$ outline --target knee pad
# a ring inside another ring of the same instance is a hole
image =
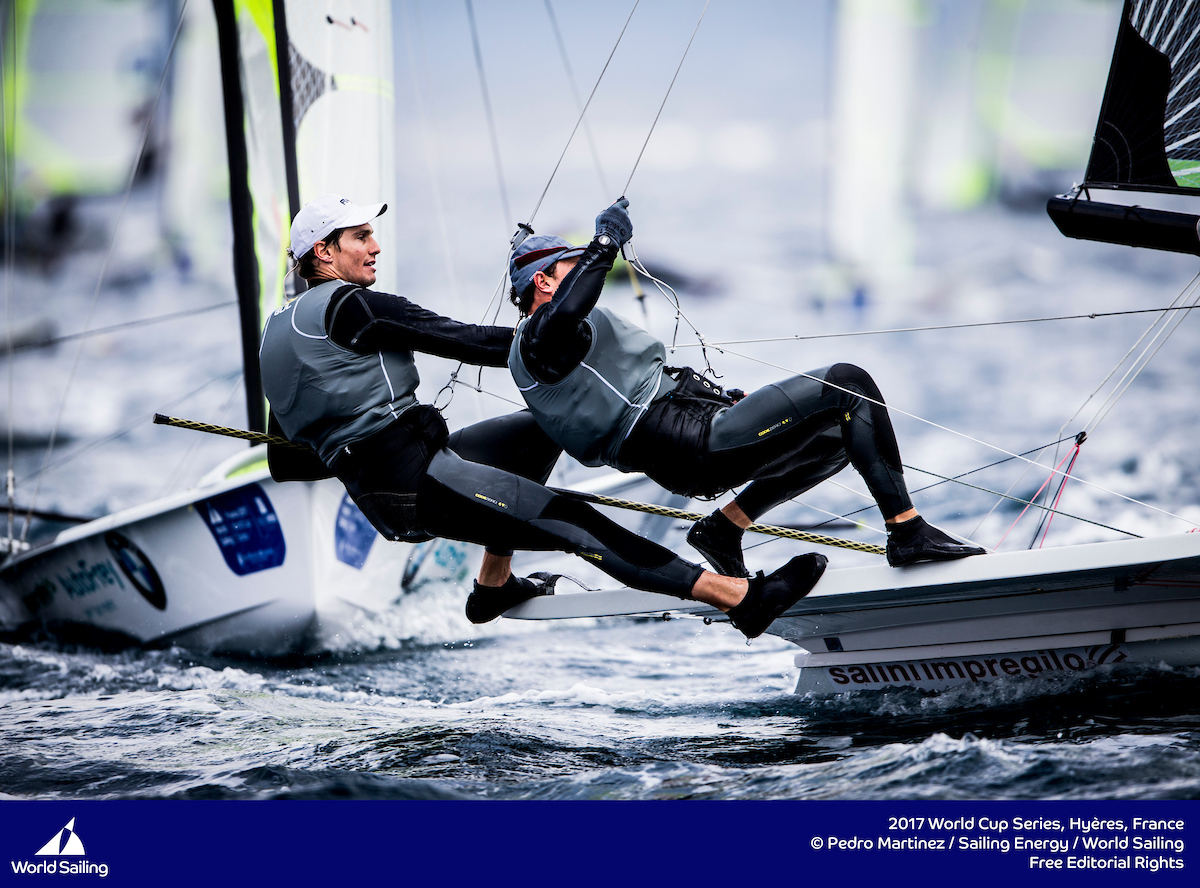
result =
[[[883,396],[873,378],[864,370],[856,365],[845,363],[839,363],[831,366],[825,377],[826,381],[841,387],[859,391],[869,399],[883,403]]]
[[[887,466],[902,475],[902,465],[897,442],[884,401],[883,395],[874,380],[867,371],[853,364],[840,363],[832,366],[826,375],[826,381],[843,388],[858,391],[869,400],[868,404],[876,447]]]

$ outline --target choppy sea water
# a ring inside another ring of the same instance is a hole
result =
[[[0,791],[13,798],[992,799],[1196,798],[1200,793],[1200,717],[1195,670],[1103,668],[1085,676],[1008,680],[944,692],[862,691],[824,700],[794,695],[793,647],[769,636],[748,645],[731,627],[692,620],[611,620],[547,625],[500,622],[478,631],[460,617],[465,588],[420,596],[436,629],[398,638],[387,623],[346,633],[360,643],[285,662],[235,661],[179,650],[106,652],[40,643],[0,644]],[[715,292],[684,298],[689,314],[710,338],[747,339],[778,333],[830,333],[1166,306],[1194,274],[1191,260],[1059,242],[1044,218],[989,210],[971,216],[924,219],[922,269],[903,293],[873,292],[860,302],[830,296],[803,274],[765,263],[722,270],[695,245],[675,263],[716,279]],[[1132,317],[732,346],[711,356],[729,382],[750,389],[785,374],[848,359],[876,373],[894,415],[912,488],[923,486],[921,469],[952,475],[1004,458],[992,445],[1020,452],[1074,433],[1084,421],[1067,421],[1137,340],[1151,318]],[[237,348],[216,343],[232,318],[217,312],[144,338],[116,334],[87,342],[57,470],[46,473],[40,507],[93,514],[183,487],[236,446],[149,426],[148,414],[159,409],[238,425]],[[1059,507],[1138,534],[1183,532],[1200,516],[1200,457],[1193,446],[1200,420],[1191,386],[1200,346],[1194,322],[1186,320],[1084,445],[1076,474],[1099,486],[1069,483]],[[97,325],[223,299],[228,294],[159,267],[104,291]],[[918,505],[933,521],[996,546],[1019,511],[985,494],[944,485],[916,495]],[[814,524],[864,506],[862,486],[851,471],[771,515],[774,521]],[[22,415],[48,424],[56,404],[43,393],[62,381],[73,351],[21,355],[17,372],[45,384],[17,391]],[[21,271],[30,305],[53,295],[71,318],[83,315],[89,293],[62,287],[64,278]],[[1030,496],[1046,477],[1009,462],[973,477],[979,485]],[[1046,545],[1118,538],[1110,530],[1057,518]],[[749,551],[751,567],[770,568],[798,551],[790,542],[764,542]],[[665,340],[673,334],[673,313],[658,299],[642,318]],[[19,495],[29,493],[43,454],[18,452]],[[838,529],[877,542],[879,517],[867,510],[861,530]],[[445,377],[440,364],[421,365],[430,399]],[[1027,546],[1032,529],[1027,517],[1003,548]],[[610,297],[635,318],[640,310],[625,289]],[[450,424],[471,420],[460,393]],[[830,556],[834,567],[862,562],[840,551]],[[490,374],[488,385],[503,394],[505,380]],[[1148,502],[1161,512],[1134,505],[1117,494]],[[221,381],[183,398],[211,377]]]
[[[936,695],[912,691],[866,691],[820,700],[791,694],[790,652],[775,639],[748,647],[729,629],[695,622],[625,621],[498,637],[461,644],[409,644],[388,650],[272,665],[200,657],[181,650],[117,653],[12,645],[1,647],[3,739],[0,743],[0,783],[7,798],[389,799],[1181,799],[1200,795],[1200,715],[1193,700],[1197,671],[1119,670],[1066,680],[971,686]]]

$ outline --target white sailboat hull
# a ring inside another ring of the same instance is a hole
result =
[[[773,623],[768,632],[798,645],[798,693],[839,693],[856,689],[901,686],[933,689],[1020,676],[1031,678],[1084,671],[1121,662],[1200,667],[1200,533],[1000,554],[900,569],[882,566],[828,570],[813,592]],[[724,620],[721,613],[703,604],[686,605],[666,596],[622,590],[534,599],[508,613],[511,618],[542,619],[559,617],[685,612]]]
[[[907,686],[936,689],[1008,677],[1044,678],[1057,673],[1074,673],[1123,662],[1185,666],[1200,665],[1200,535],[1184,535],[1003,554],[903,569],[869,568],[836,572],[768,630],[804,649],[795,659],[801,670],[797,692],[837,692],[867,687]]]
[[[261,454],[252,453],[220,466],[199,489],[100,519],[62,533],[51,545],[17,556],[0,569],[0,625],[11,631],[107,645],[178,645],[196,650],[256,656],[277,656],[304,651],[320,639],[324,615],[355,610],[378,611],[391,607],[404,593],[403,581],[438,579],[458,584],[474,570],[481,554],[476,547],[441,540],[431,542],[435,555],[410,564],[415,547],[383,540],[352,505],[338,481],[276,484],[264,467],[238,472],[239,467],[261,461]]]

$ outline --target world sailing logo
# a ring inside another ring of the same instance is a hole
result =
[[[86,852],[80,838],[74,831],[75,820],[73,817],[66,825],[37,852],[37,856],[85,856]]]
[[[75,818],[73,818],[37,851],[35,856],[45,858],[36,862],[11,860],[13,874],[30,875],[97,875],[104,879],[109,873],[108,863],[94,863],[84,859],[86,854],[83,842],[75,830]]]

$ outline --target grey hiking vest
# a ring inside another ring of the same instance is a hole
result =
[[[333,343],[325,326],[329,301],[338,290],[349,285],[342,281],[328,281],[311,289],[273,313],[266,322],[260,350],[261,377],[274,416],[289,439],[311,446],[328,466],[341,447],[366,438],[391,424],[403,411],[416,404],[415,392],[420,380],[411,351],[401,350],[361,354]]]
[[[587,466],[618,465],[620,447],[651,401],[673,388],[675,381],[664,374],[665,349],[662,343],[643,330],[604,308],[594,308],[585,319],[592,332],[592,344],[580,364],[561,380],[553,384],[540,382],[528,371],[520,351],[521,334],[528,318],[518,323],[509,356],[509,369],[531,412],[544,431],[568,453]]]

